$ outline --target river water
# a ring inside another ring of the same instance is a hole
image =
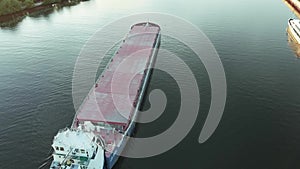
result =
[[[132,0],[128,1],[116,0],[92,0],[69,8],[65,8],[47,15],[26,18],[15,27],[0,29],[0,169],[29,169],[38,168],[49,155],[53,137],[59,129],[69,126],[75,113],[72,101],[72,75],[76,59],[83,45],[93,33],[106,24],[121,17],[140,12],[160,12],[172,14],[184,18],[199,27],[209,38],[213,43],[220,56],[226,73],[228,94],[224,115],[215,133],[205,144],[198,144],[198,137],[205,120],[210,104],[210,87],[208,76],[202,63],[183,53],[182,57],[195,73],[198,82],[201,95],[201,101],[199,113],[196,123],[185,139],[170,151],[157,156],[143,159],[121,158],[116,165],[116,169],[184,168],[195,169],[285,169],[300,168],[300,61],[295,55],[288,44],[286,32],[287,22],[290,17],[295,17],[282,1],[236,0],[197,1],[189,0],[185,1],[175,0]],[[169,85],[175,82],[166,73],[154,70],[148,92],[157,88],[164,90],[169,99],[165,114],[155,121],[151,123],[138,126],[136,134],[140,136],[150,136],[158,134],[172,125],[179,107],[180,99],[176,85]],[[182,48],[167,39],[162,39],[162,44],[167,48]],[[145,101],[145,108],[149,107],[149,102]]]

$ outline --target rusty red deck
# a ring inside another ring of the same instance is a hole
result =
[[[103,72],[96,84],[94,89],[89,94],[81,106],[77,113],[76,120],[80,123],[86,121],[90,121],[93,123],[102,122],[117,125],[121,125],[125,127],[129,124],[133,111],[135,102],[139,95],[139,90],[143,82],[144,75],[144,71],[139,71],[142,69],[147,69],[156,43],[160,29],[158,26],[147,26],[144,24],[139,25],[134,25],[127,36],[122,42],[118,50],[112,58],[107,67]],[[126,82],[130,83],[129,89],[125,86]],[[130,103],[123,101],[129,97]],[[115,108],[117,103],[119,109]],[[130,61],[126,60],[130,57]],[[120,69],[120,64],[123,67]]]

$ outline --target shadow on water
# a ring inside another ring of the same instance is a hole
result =
[[[16,29],[18,25],[26,16],[20,16],[22,17],[18,16],[20,17],[13,18],[8,21],[4,22],[1,23],[0,26],[1,29],[12,30],[16,30]]]
[[[32,18],[49,18],[49,15],[53,13],[53,12],[57,10],[54,8],[49,8],[42,11],[38,11],[30,14],[28,16]],[[59,10],[61,9],[56,9]]]

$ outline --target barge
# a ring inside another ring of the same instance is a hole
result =
[[[53,140],[52,149],[53,147],[53,160],[49,169],[111,169],[116,163],[135,127],[135,121],[138,115],[146,88],[150,78],[151,70],[155,62],[160,43],[160,26],[156,24],[148,22],[134,24],[127,35],[121,43],[119,48],[109,62],[106,68],[102,73],[86,97],[77,111],[72,123],[71,127],[59,130]],[[122,64],[126,68],[121,71],[117,68]],[[131,84],[126,90],[126,83]],[[129,97],[129,103],[124,101]],[[130,57],[130,62],[125,61]],[[116,103],[121,106],[116,108]]]

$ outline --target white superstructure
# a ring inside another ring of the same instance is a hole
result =
[[[92,132],[88,132],[81,130],[70,129],[66,128],[58,132],[54,138],[52,146],[54,150],[53,157],[53,161],[51,165],[50,169],[103,169],[104,163],[104,147],[102,139],[93,134]]]

